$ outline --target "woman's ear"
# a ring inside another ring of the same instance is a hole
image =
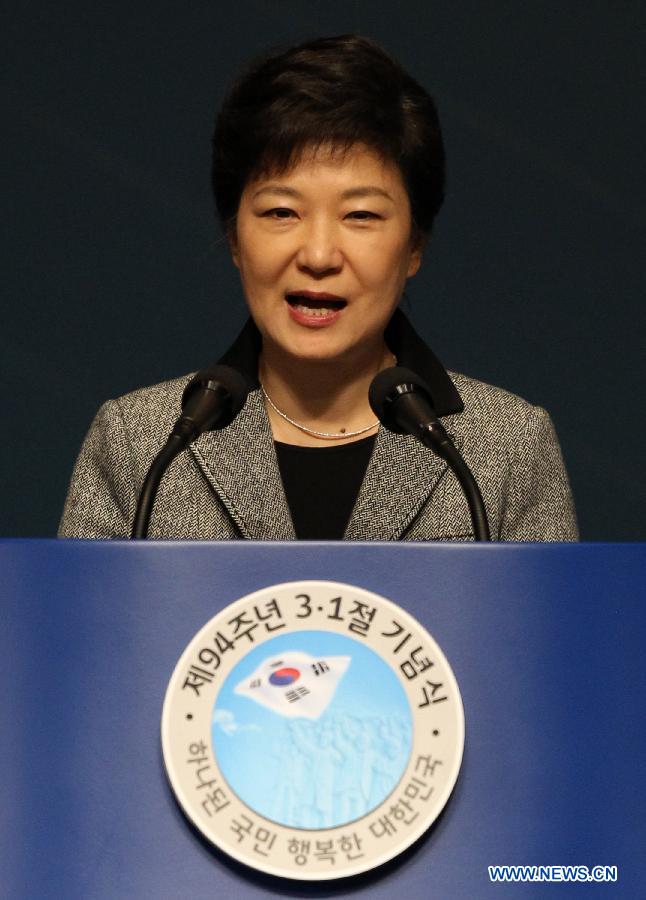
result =
[[[235,219],[227,224],[226,231],[226,238],[234,265],[239,268],[239,261],[238,246],[236,226]]]
[[[407,277],[412,277],[417,274],[421,265],[423,256],[427,241],[427,236],[415,228],[411,237],[411,245]]]

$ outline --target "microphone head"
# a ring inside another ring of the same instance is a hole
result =
[[[245,404],[249,390],[247,382],[240,372],[228,366],[217,365],[202,370],[195,375],[187,385],[182,396],[182,411],[183,417],[191,419],[200,433],[207,430],[224,428],[232,422]]]
[[[408,429],[398,423],[396,411],[396,401],[401,397],[414,393],[424,395],[427,405],[432,407],[432,395],[426,381],[409,369],[397,366],[384,369],[375,376],[369,388],[369,401],[373,411],[383,425],[395,433],[408,433]]]

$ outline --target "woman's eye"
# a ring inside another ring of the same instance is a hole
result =
[[[358,221],[367,221],[381,218],[379,215],[373,212],[365,210],[357,210],[349,213],[347,217]]]
[[[278,219],[288,219],[295,215],[294,211],[288,208],[273,208],[262,213],[264,217]]]

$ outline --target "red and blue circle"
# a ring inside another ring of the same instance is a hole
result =
[[[284,667],[272,672],[269,678],[269,683],[275,686],[286,686],[292,684],[297,681],[301,674],[299,670],[291,667]]]

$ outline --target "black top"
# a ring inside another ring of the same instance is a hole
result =
[[[316,447],[302,447],[275,441],[280,472],[297,539],[326,540],[340,540],[343,536],[366,471],[374,445],[376,435],[343,445]]]

